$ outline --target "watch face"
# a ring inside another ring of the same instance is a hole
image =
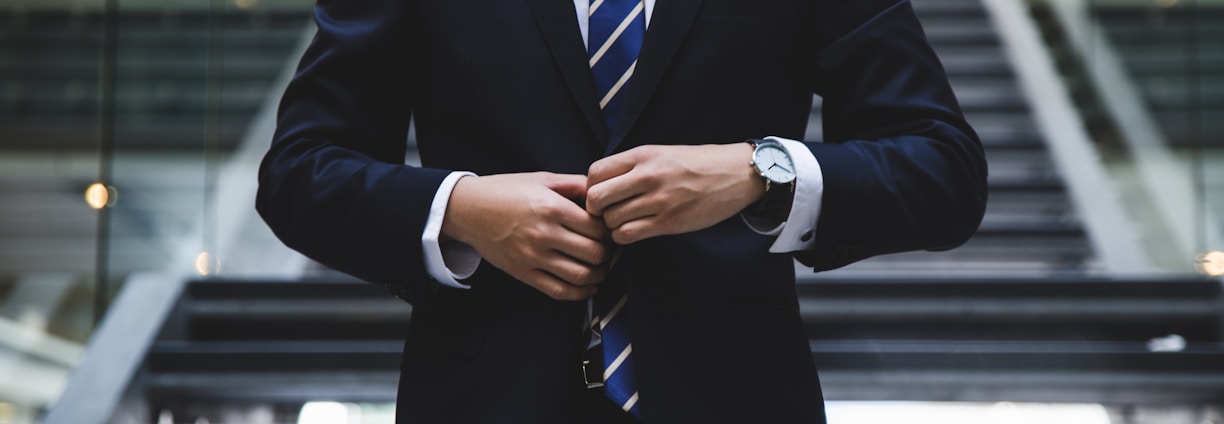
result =
[[[794,164],[789,154],[779,145],[775,143],[763,143],[758,147],[754,153],[754,162],[761,175],[772,182],[784,184],[789,183],[795,179],[796,175]]]

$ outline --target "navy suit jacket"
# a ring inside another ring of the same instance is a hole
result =
[[[752,232],[737,217],[699,232],[648,239],[625,248],[632,301],[632,330],[642,418],[648,422],[823,422],[823,402],[794,293],[793,257],[819,272],[874,255],[916,249],[947,249],[963,243],[977,228],[984,210],[986,169],[980,142],[966,122],[907,0],[658,0],[617,128],[604,128],[571,0],[319,0],[315,13],[319,30],[282,100],[276,136],[261,168],[257,209],[284,243],[330,267],[387,287],[414,305],[403,358],[398,408],[401,421],[567,423],[577,421],[584,303],[554,301],[485,264],[469,280],[471,291],[439,287],[425,272],[420,237],[437,187],[451,169],[487,174],[532,171],[585,174],[592,161],[639,145],[733,143],[768,134],[802,140],[814,93],[823,97],[824,139],[806,143],[821,164],[825,189],[819,222],[799,224],[815,227],[815,247],[795,254],[768,254],[773,238]],[[415,122],[422,167],[403,165],[410,117]]]

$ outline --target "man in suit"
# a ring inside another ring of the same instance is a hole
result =
[[[383,286],[415,305],[404,351],[397,412],[400,422],[824,422],[820,388],[797,306],[792,257],[820,272],[882,253],[957,247],[975,231],[984,211],[986,170],[980,143],[964,118],[907,0],[636,0],[617,6],[618,0],[500,0],[496,1],[320,0],[314,12],[319,29],[282,101],[275,140],[262,165],[257,209],[284,243],[331,267]],[[583,365],[593,351],[614,343],[605,322],[616,316],[633,348],[610,350],[586,365],[616,372],[605,387]],[[823,97],[824,141],[802,141],[813,93]],[[403,165],[410,117],[415,123],[422,167]],[[597,69],[604,56],[623,53],[615,75],[609,80]],[[633,379],[630,399],[612,395],[615,375]],[[613,290],[627,293],[613,310],[598,305]],[[599,22],[597,15],[618,7],[625,18]],[[638,44],[622,49],[622,40],[635,37]]]

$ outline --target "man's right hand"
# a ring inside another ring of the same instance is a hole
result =
[[[600,218],[591,216],[584,208],[587,176],[537,172],[461,178],[452,191],[441,229],[441,235],[471,246],[488,262],[556,300],[583,300],[591,297],[606,274],[605,262],[610,251],[608,231]]]

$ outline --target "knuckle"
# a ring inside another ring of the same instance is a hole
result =
[[[666,210],[672,208],[673,202],[680,201],[680,199],[675,199],[674,196],[662,190],[658,190],[647,195],[644,200],[650,204],[657,205],[662,209]]]
[[[609,234],[609,230],[607,224],[601,219],[596,221],[592,223],[592,231],[595,235],[594,239],[601,242],[606,240]],[[600,248],[607,249],[602,247]]]
[[[595,285],[599,283],[603,280],[604,276],[603,271],[597,268],[591,268],[587,273],[587,275],[584,281],[586,286],[590,286]]]
[[[606,166],[606,161],[600,161],[593,162],[588,168],[588,176],[597,176],[602,175],[605,171]]]
[[[521,236],[525,243],[521,248],[520,254],[526,256],[534,253],[532,247],[538,244],[542,240],[543,232],[538,227],[530,226],[531,227],[526,227],[521,230]]]
[[[563,285],[557,285],[549,290],[548,294],[552,299],[557,300],[567,300],[572,296],[571,292],[568,288]]]
[[[577,285],[589,285],[590,281],[593,276],[592,272],[586,267],[583,267],[571,272],[571,276],[570,282]]]
[[[588,258],[594,263],[602,263],[607,257],[608,253],[608,249],[602,244],[598,244],[593,247],[589,253],[590,257]]]
[[[605,194],[605,189],[600,186],[596,186],[589,189],[586,194],[586,200],[587,204],[593,207],[599,206],[602,204]]]
[[[677,219],[676,215],[667,210],[662,210],[659,214],[655,216],[651,225],[657,228],[664,228],[669,227],[673,225]]]
[[[515,256],[522,259],[522,263],[533,263],[538,261],[538,255],[534,246],[534,241],[528,237],[526,239],[527,243],[525,243],[518,245],[516,250],[517,254]]]
[[[669,179],[673,176],[672,169],[665,166],[655,166],[650,169],[650,174],[653,179],[656,183],[660,183]]]
[[[665,179],[662,171],[659,167],[646,167],[640,171],[640,181],[650,187],[656,186]]]
[[[610,228],[615,228],[619,227],[623,223],[619,221],[620,217],[619,211],[615,208],[611,208],[606,210],[605,210],[602,216],[603,218],[604,224]]]
[[[642,230],[638,227],[632,227],[621,230],[621,238],[620,242],[623,244],[627,244],[635,242],[640,239],[639,238]]]
[[[620,229],[612,231],[612,235],[613,241],[617,243],[622,245],[629,244],[628,237],[625,231]]]
[[[556,219],[561,213],[561,208],[556,202],[547,202],[541,201],[536,204],[535,208],[539,216],[550,219]]]

